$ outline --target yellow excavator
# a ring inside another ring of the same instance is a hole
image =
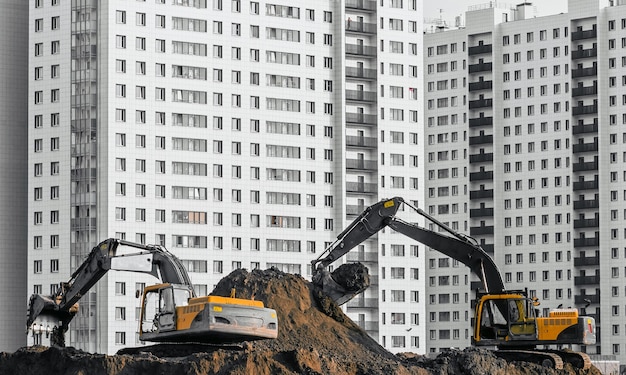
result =
[[[365,289],[355,288],[352,280],[344,274],[337,278],[327,270],[329,265],[347,253],[353,248],[386,227],[390,228],[450,257],[466,265],[481,279],[485,292],[478,293],[474,313],[472,342],[473,346],[497,347],[496,355],[506,359],[533,362],[556,368],[563,368],[563,363],[567,362],[579,368],[590,368],[590,359],[585,353],[555,350],[537,350],[536,346],[563,345],[593,345],[596,341],[596,330],[594,317],[580,316],[577,309],[553,309],[546,318],[538,316],[536,307],[539,303],[536,297],[530,299],[525,291],[506,291],[498,266],[474,239],[455,231],[418,208],[397,197],[378,202],[363,211],[312,264],[314,283],[339,304],[343,304]],[[402,204],[412,209],[442,230],[436,232],[402,220],[395,216]]]
[[[199,342],[204,343],[232,343],[244,341],[277,338],[278,331],[276,311],[265,307],[262,301],[235,298],[234,293],[231,297],[211,296],[196,296],[187,271],[177,257],[161,246],[139,244],[117,239],[107,239],[94,247],[83,263],[71,276],[70,280],[61,284],[57,292],[50,296],[35,294],[30,297],[26,327],[34,332],[46,332],[50,337],[51,345],[64,346],[64,337],[71,321],[79,309],[78,302],[109,270],[127,271],[145,273],[161,279],[162,283],[143,288],[139,336],[140,341],[179,343]],[[137,252],[117,254],[124,248]]]

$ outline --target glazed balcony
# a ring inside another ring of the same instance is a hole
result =
[[[494,209],[492,208],[479,208],[477,209],[470,209],[470,218],[493,217],[494,213]]]
[[[586,295],[575,295],[575,304],[580,305],[584,305],[588,303],[588,302],[594,304],[599,304],[601,300],[600,294],[594,294],[588,295],[584,294]]]
[[[493,160],[493,153],[480,153],[478,154],[470,155],[469,161],[472,163],[492,162]]]
[[[578,286],[585,285],[599,285],[600,283],[600,276],[598,275],[595,275],[591,276],[576,276],[574,279],[574,285]]]
[[[599,219],[595,218],[591,219],[580,219],[574,220],[574,227],[575,229],[594,228],[598,228],[599,226]]]
[[[592,85],[594,86],[582,87],[577,87],[572,89],[572,96],[575,97],[597,95],[598,90],[597,89],[597,85]]]
[[[591,124],[574,125],[572,129],[573,133],[574,134],[578,134],[597,133],[598,131],[598,126],[597,122],[596,123]]]
[[[597,171],[598,169],[598,162],[596,161],[591,161],[593,162],[589,162],[575,163],[573,165],[573,171],[576,172],[593,171]]]
[[[472,236],[485,235],[490,235],[494,234],[494,226],[481,226],[477,227],[470,227],[470,235]]]
[[[377,162],[375,161],[370,160],[350,159],[346,159],[346,169],[351,170],[369,171],[373,171],[377,170]]]
[[[595,247],[599,246],[599,238],[593,237],[591,238],[580,238],[574,239],[574,247]]]
[[[595,152],[597,152],[599,148],[598,146],[598,142],[596,139],[594,142],[588,143],[583,143],[573,144],[572,149],[573,153]]]

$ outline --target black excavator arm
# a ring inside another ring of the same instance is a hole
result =
[[[93,248],[85,260],[71,276],[69,281],[61,283],[56,293],[50,296],[35,294],[30,297],[26,327],[28,331],[37,320],[41,326],[48,326],[48,333],[54,327],[53,335],[51,339],[52,343],[60,346],[64,345],[64,334],[67,330],[70,322],[78,310],[77,303],[109,270],[115,270],[137,272],[149,274],[167,283],[188,286],[193,297],[193,287],[187,272],[179,259],[164,248],[156,245],[144,245],[117,239],[107,239]],[[137,253],[117,255],[119,246],[139,249]]]
[[[400,196],[380,201],[365,209],[337,238],[316,260],[312,261],[313,275],[313,282],[339,304],[343,304],[363,290],[351,291],[333,279],[331,274],[327,271],[327,267],[355,247],[386,227],[393,229],[466,265],[480,278],[483,283],[485,291],[490,293],[504,291],[504,284],[499,269],[491,257],[480,246],[473,238],[459,233],[432,217],[422,210],[406,203]],[[421,227],[415,224],[406,222],[395,216],[402,203],[411,208],[447,233],[448,235]]]

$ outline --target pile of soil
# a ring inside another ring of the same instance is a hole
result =
[[[220,281],[212,294],[226,296],[235,288],[237,297],[261,300],[268,307],[274,308],[278,313],[279,333],[277,340],[266,340],[226,346],[185,344],[181,345],[163,344],[123,351],[113,356],[88,353],[71,348],[55,348],[35,347],[23,348],[14,353],[0,353],[0,374],[132,375],[137,374],[237,374],[278,375],[305,374],[354,375],[369,374],[376,375],[479,374],[510,375],[533,374],[560,375],[564,374],[597,375],[597,370],[576,371],[570,368],[558,371],[530,364],[509,363],[497,358],[487,351],[472,348],[461,351],[450,351],[432,359],[408,353],[395,356],[380,346],[344,314],[339,307],[299,275],[287,274],[274,269],[253,271],[237,270]]]

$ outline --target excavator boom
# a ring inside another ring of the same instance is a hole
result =
[[[326,269],[329,265],[384,228],[389,227],[466,265],[482,280],[486,292],[499,292],[504,290],[504,284],[499,269],[493,260],[478,244],[474,239],[456,232],[423,211],[408,204],[400,196],[380,201],[367,208],[343,231],[337,236],[337,240],[330,245],[316,260],[312,261],[313,275],[313,282],[319,286],[338,303],[343,304],[364,290],[351,290],[335,280]],[[446,235],[420,227],[416,224],[406,222],[396,217],[397,212],[402,204],[411,208],[450,235]]]

